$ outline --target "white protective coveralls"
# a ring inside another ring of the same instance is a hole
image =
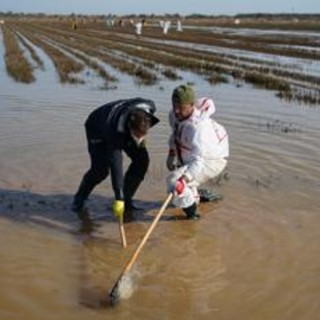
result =
[[[216,177],[223,171],[227,164],[227,159],[229,155],[229,146],[228,135],[224,127],[211,118],[215,111],[215,106],[213,100],[209,98],[200,98],[194,105],[194,110],[190,117],[182,121],[177,120],[172,110],[169,115],[169,121],[172,129],[172,133],[169,139],[169,145],[170,151],[176,154],[178,162],[178,168],[170,173],[167,179],[169,189],[183,174],[189,181],[181,194],[174,193],[173,203],[176,207],[185,208],[191,206],[194,202],[198,203],[200,199],[198,192],[197,187],[207,181]]]
[[[142,26],[143,26],[142,22],[137,22],[135,25],[135,31],[137,35],[141,35],[142,33]]]

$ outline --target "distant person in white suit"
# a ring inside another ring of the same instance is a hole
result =
[[[163,34],[167,34],[169,30],[171,24],[172,23],[168,20],[164,22],[163,27]]]
[[[135,25],[135,29],[136,35],[141,36],[142,32],[143,23],[141,22],[137,22]]]

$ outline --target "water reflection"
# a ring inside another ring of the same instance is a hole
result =
[[[0,101],[0,187],[0,240],[1,263],[0,269],[1,293],[1,318],[46,319],[135,319],[169,318],[188,319],[261,319],[267,317],[277,320],[314,319],[320,311],[318,302],[319,290],[318,272],[319,258],[319,199],[318,195],[320,176],[318,161],[320,153],[319,109],[281,101],[275,97],[273,92],[228,84],[212,87],[200,77],[187,72],[182,74],[186,82],[194,83],[199,96],[212,96],[217,106],[216,118],[228,128],[231,143],[230,162],[228,169],[230,179],[220,186],[212,186],[225,197],[220,203],[201,205],[203,218],[196,223],[180,219],[180,213],[170,207],[155,230],[133,271],[136,287],[133,295],[113,310],[101,305],[129,256],[141,239],[165,196],[165,162],[169,129],[167,114],[170,108],[171,91],[178,83],[170,80],[156,87],[136,87],[133,82],[122,84],[114,91],[95,90],[86,86],[62,86],[53,80],[29,85],[15,84],[1,72]],[[109,100],[141,96],[152,99],[156,102],[161,120],[148,139],[151,161],[150,170],[136,197],[146,206],[146,211],[138,215],[135,222],[125,225],[129,249],[122,250],[118,228],[109,208],[112,201],[112,192],[109,179],[95,190],[88,205],[91,211],[89,221],[81,223],[69,207],[82,173],[89,166],[83,124],[90,111]]]

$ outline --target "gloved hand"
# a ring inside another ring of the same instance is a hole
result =
[[[182,194],[186,186],[186,182],[183,177],[180,177],[179,179],[174,182],[170,188],[170,192],[176,192],[178,196],[179,195]]]
[[[175,186],[175,190],[178,195],[181,195],[179,194],[183,193],[184,190],[186,185],[186,182],[183,177],[182,177],[178,179]]]
[[[168,170],[171,171],[175,170],[176,167],[175,162],[175,157],[176,159],[175,155],[173,155],[169,153],[166,160],[166,165]]]
[[[116,218],[119,218],[120,221],[123,222],[124,211],[125,207],[125,202],[122,200],[115,200],[112,207],[113,213]]]

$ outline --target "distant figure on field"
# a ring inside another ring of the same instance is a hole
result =
[[[164,22],[163,27],[163,34],[167,34],[169,30],[171,24],[172,23],[168,20]]]
[[[181,22],[179,19],[177,22],[177,30],[178,32],[182,32],[183,31]]]
[[[141,36],[142,32],[143,23],[139,21],[139,23],[138,21],[135,25],[135,29],[136,35]]]
[[[109,28],[113,26],[113,20],[112,15],[109,14],[105,19],[105,23],[108,29]]]
[[[77,20],[75,19],[73,19],[72,24],[71,26],[73,30],[77,30],[78,26],[77,24]]]

